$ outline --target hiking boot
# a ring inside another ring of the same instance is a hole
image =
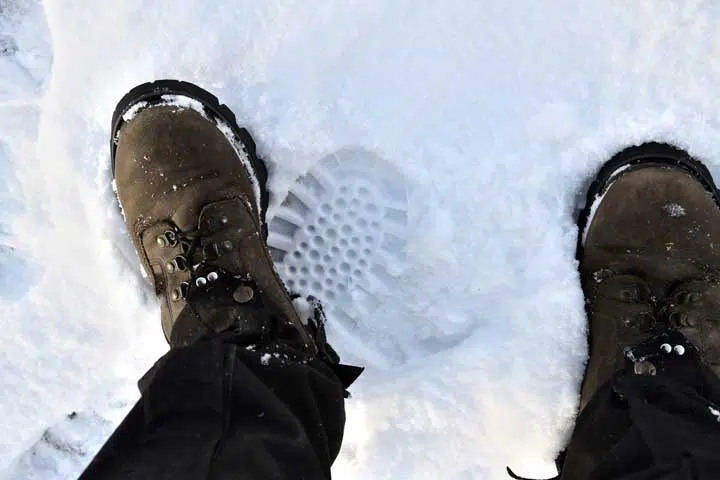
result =
[[[589,341],[590,355],[581,394],[580,409],[584,407],[597,390],[625,365],[624,349],[668,330],[679,330],[700,350],[701,360],[713,364],[720,360],[720,331],[716,327],[720,321],[720,285],[717,280],[720,269],[720,210],[716,188],[709,171],[685,152],[665,144],[649,143],[627,149],[615,156],[601,170],[588,193],[586,206],[580,218],[577,254],[589,323]],[[644,368],[641,361],[635,364],[636,370]]]
[[[699,351],[700,359],[720,377],[720,278],[718,272],[708,272],[704,275],[688,279],[678,283],[668,296],[664,300],[662,307],[662,316],[666,318],[670,328],[678,331]]]
[[[231,331],[252,341],[287,339],[298,342],[314,353],[315,346],[299,318],[288,293],[274,269],[266,244],[265,212],[268,201],[265,165],[256,157],[255,144],[247,131],[238,127],[232,112],[209,93],[189,83],[165,80],[137,86],[120,101],[113,117],[111,149],[112,167],[119,199],[129,231],[144,269],[161,300],[162,327],[166,338],[172,347],[187,345],[206,334]]]

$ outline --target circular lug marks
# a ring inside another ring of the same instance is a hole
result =
[[[308,172],[297,179],[269,222],[268,244],[279,273],[290,290],[315,296],[323,301],[329,314],[350,328],[357,328],[360,319],[367,318],[380,309],[399,286],[399,279],[405,265],[405,248],[407,240],[407,188],[404,177],[392,164],[369,151],[357,148],[346,148],[322,159]],[[371,328],[367,330],[369,335],[375,335]]]

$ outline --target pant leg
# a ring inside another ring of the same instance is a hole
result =
[[[298,350],[288,345],[273,345],[262,348],[243,347],[219,338],[201,340],[190,346],[172,350],[159,360],[140,382],[142,397],[82,474],[82,479],[329,479],[331,465],[340,450],[345,419],[343,383],[329,365],[317,359],[309,360]]]
[[[713,371],[701,363],[696,353],[689,346],[687,355],[650,359],[658,367],[655,375],[635,374],[634,364],[629,361],[626,368],[598,391],[579,416],[570,442],[567,448],[561,476],[563,480],[591,480],[709,479],[720,479],[720,381]],[[659,341],[654,341],[647,344],[654,349]]]

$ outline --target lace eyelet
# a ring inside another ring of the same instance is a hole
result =
[[[162,237],[158,237],[157,242],[158,240],[158,245],[160,242],[160,238],[164,238],[164,242],[166,244],[162,246],[168,246],[173,247],[177,245],[178,241],[177,236],[175,232],[171,230],[166,230],[162,235]]]

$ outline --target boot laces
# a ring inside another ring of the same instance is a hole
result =
[[[642,355],[643,358],[635,358],[640,352],[655,355],[673,355],[684,356],[687,348],[694,349],[695,347],[683,337],[677,337],[677,331],[694,326],[690,317],[683,311],[683,307],[696,305],[708,287],[720,285],[720,272],[714,272],[702,277],[689,279],[678,284],[671,293],[659,301],[654,295],[650,294],[646,282],[641,278],[630,275],[625,278],[633,280],[620,287],[618,300],[648,307],[648,314],[638,327],[644,331],[655,331],[651,338],[636,347],[627,346],[626,355],[635,365],[637,374],[638,365],[644,366],[647,355]],[[615,279],[619,274],[610,270],[600,270],[594,276],[594,280],[597,284]],[[565,451],[561,452],[556,461],[558,475],[546,480],[557,480],[561,477]],[[509,477],[515,480],[544,480],[519,476],[508,466],[506,470]]]
[[[196,286],[200,287],[217,280],[219,271],[211,271],[206,274],[199,273],[205,270],[212,270],[211,263],[222,256],[232,251],[234,247],[228,239],[219,243],[204,243],[205,232],[203,232],[202,226],[196,230],[188,232],[182,231],[176,225],[172,225],[158,238],[158,242],[162,242],[169,247],[179,246],[182,253],[174,258],[166,268],[172,273],[186,271],[190,273],[190,282]],[[183,282],[179,291],[172,293],[175,298],[186,298],[190,284]]]

